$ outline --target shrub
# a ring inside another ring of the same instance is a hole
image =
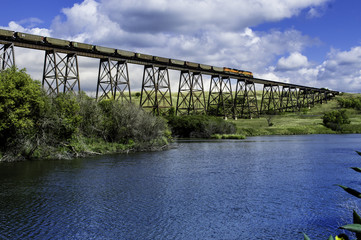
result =
[[[152,141],[153,139],[157,139],[163,136],[167,129],[165,121],[161,118],[156,117],[149,113],[132,104],[124,104],[111,100],[106,100],[99,103],[100,108],[102,112],[101,134],[104,139],[110,142],[121,142],[126,143],[130,139],[143,143]]]
[[[354,97],[353,96],[346,98],[347,97],[339,98],[337,99],[338,103],[341,108],[349,108],[359,110],[361,110],[361,97]]]
[[[189,115],[185,116],[174,116],[168,117],[168,123],[172,130],[173,135],[180,137],[188,138],[192,137],[201,138],[208,138],[215,134],[232,134],[236,132],[236,128],[234,124],[226,121],[221,118],[213,117],[202,115]]]
[[[350,122],[348,115],[346,114],[346,110],[336,110],[324,114],[323,118],[322,116],[323,122],[323,124],[327,127],[335,131],[341,131],[342,129],[342,125],[347,124],[351,123]]]

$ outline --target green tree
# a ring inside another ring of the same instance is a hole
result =
[[[41,89],[39,82],[32,80],[28,74],[26,74],[25,69],[19,70],[15,68],[11,68],[0,73],[0,147],[2,151],[6,150],[10,145],[13,145],[16,140],[17,136],[26,135],[33,131],[34,127],[40,118],[45,104],[45,95]]]
[[[323,124],[327,127],[335,131],[341,131],[344,124],[349,124],[350,122],[349,118],[346,112],[346,110],[334,110],[336,111],[326,112],[322,118],[323,120]]]

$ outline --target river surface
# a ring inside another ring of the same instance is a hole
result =
[[[303,239],[302,231],[307,233],[313,239],[327,239],[330,234],[341,233],[337,228],[352,221],[352,209],[358,207],[359,202],[334,184],[341,184],[361,190],[361,176],[348,167],[361,166],[361,159],[354,150],[361,150],[361,135],[306,135],[304,136],[281,136],[251,137],[245,140],[179,141],[173,144],[171,149],[163,152],[151,152],[122,155],[111,155],[65,161],[39,161],[8,164],[0,164],[0,239],[267,239]]]

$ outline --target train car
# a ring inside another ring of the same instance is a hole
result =
[[[1,29],[0,30],[0,36],[2,37],[9,38],[13,38],[14,36],[14,31],[7,30]]]
[[[43,42],[44,38],[43,36],[36,35],[25,33],[17,32],[16,31],[15,36],[18,38],[22,40],[33,42]]]
[[[199,65],[201,69],[206,70],[211,70],[212,68],[212,66],[204,64],[201,64]]]
[[[170,60],[171,59],[162,57],[154,56],[154,60],[158,62],[165,63],[169,63]]]
[[[225,70],[221,67],[218,67],[212,66],[212,69],[215,71],[219,72],[223,72]]]
[[[253,73],[248,71],[241,70],[229,68],[224,67],[224,72],[227,73],[231,73],[245,76],[249,77],[253,77]]]
[[[199,66],[199,64],[197,63],[187,61],[186,60],[185,65],[189,67],[198,68]]]
[[[59,39],[49,37],[45,37],[44,40],[46,43],[56,46],[65,47],[69,47],[70,45],[70,41]]]
[[[183,66],[185,63],[185,62],[181,60],[171,59],[170,58],[170,63],[177,65]]]
[[[115,49],[106,47],[99,46],[95,46],[94,49],[97,51],[101,53],[108,54],[113,54],[117,51]]]
[[[153,56],[151,55],[144,54],[138,53],[136,53],[136,57],[140,59],[147,60],[153,60]]]
[[[88,50],[89,51],[93,50],[94,46],[89,44],[82,43],[76,42],[71,42],[71,45],[72,47],[84,50]]]
[[[117,54],[123,57],[134,57],[135,55],[135,53],[133,52],[128,51],[124,50],[121,50],[117,49],[116,51],[116,55]]]

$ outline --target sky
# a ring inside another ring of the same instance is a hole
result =
[[[20,1],[14,0],[6,2],[6,7],[0,16],[0,28],[82,42],[154,55],[224,67],[229,67],[252,71],[255,77],[313,87],[323,87],[338,91],[361,93],[361,0],[355,0],[56,0]],[[19,68],[25,68],[33,78],[41,80],[45,55],[43,51],[15,48],[16,63]],[[90,92],[96,89],[99,60],[79,57],[80,80],[82,89]],[[131,90],[139,90],[142,80],[142,66],[129,65]],[[170,71],[170,79],[173,93],[177,88],[179,79],[179,71]],[[205,85],[209,84],[209,79],[205,78]]]

